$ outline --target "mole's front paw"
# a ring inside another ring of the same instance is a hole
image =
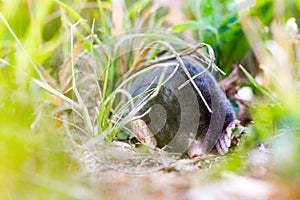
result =
[[[219,154],[223,155],[227,153],[228,153],[229,149],[230,145],[231,147],[232,140],[236,139],[235,138],[234,132],[233,132],[235,128],[239,128],[241,125],[239,120],[235,119],[230,123],[229,124],[226,128],[221,134],[215,146]]]
[[[154,136],[149,129],[147,125],[143,120],[139,119],[134,121],[133,120],[132,125],[134,134],[141,143],[148,145],[146,146],[155,147],[157,146],[157,142]]]

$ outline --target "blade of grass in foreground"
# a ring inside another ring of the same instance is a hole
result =
[[[266,96],[275,103],[278,104],[278,101],[270,94],[252,77],[250,73],[248,73],[246,69],[241,65],[239,65],[240,68],[249,80],[254,86],[256,88],[264,95]]]

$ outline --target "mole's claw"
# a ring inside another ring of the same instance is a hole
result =
[[[215,147],[216,147],[216,149],[220,155],[222,155],[226,154],[226,153],[222,147],[220,143],[220,141],[218,141]]]
[[[224,135],[224,139],[226,146],[226,147],[230,147],[231,145],[231,140],[229,136],[228,138],[228,136],[225,132]]]
[[[221,134],[215,146],[215,147],[219,154],[223,155],[229,152],[229,148],[231,145],[233,140],[237,139],[234,134],[233,130],[237,127],[240,127],[240,123],[239,120],[234,119],[232,122],[230,122],[226,128]]]

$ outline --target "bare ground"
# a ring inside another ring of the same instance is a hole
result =
[[[112,157],[100,158],[99,156],[94,159],[89,158],[91,162],[85,166],[90,169],[85,171],[91,187],[91,199],[131,199],[129,200],[141,199],[145,200],[152,199],[188,199],[192,200],[201,199],[215,200],[240,199],[299,199],[300,195],[299,186],[291,183],[285,183],[271,174],[268,166],[269,156],[264,153],[252,152],[249,156],[250,168],[243,173],[237,174],[236,172],[222,171],[218,177],[212,175],[214,166],[222,164],[222,162],[227,160],[227,156],[223,157],[213,156],[206,159],[172,158],[161,160],[162,156],[156,155],[153,161],[153,154],[145,156],[138,156],[129,157],[113,149],[115,153]],[[116,155],[120,155],[122,159],[116,159]],[[105,153],[111,154],[111,150]],[[132,161],[133,157],[138,160]],[[166,158],[164,154],[163,158]]]

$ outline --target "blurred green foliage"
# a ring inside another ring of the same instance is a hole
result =
[[[184,23],[173,26],[173,30],[177,31],[181,31],[191,29],[195,30],[195,39],[198,41],[202,41],[207,43],[211,45],[215,51],[217,64],[226,72],[230,71],[232,66],[235,62],[240,61],[249,49],[249,45],[240,25],[238,12],[238,8],[234,0],[225,0],[221,1],[211,0],[188,0],[186,4],[187,13],[190,13],[190,19],[193,21],[184,22]]]
[[[240,9],[235,0],[224,0],[220,1],[214,0],[190,0],[185,2],[186,15],[188,16],[189,21],[174,25],[172,28],[175,31],[193,30],[194,37],[199,42],[203,41],[211,45],[215,51],[217,65],[226,72],[230,71],[233,64],[237,62],[241,62],[245,55],[250,50],[250,46],[240,24],[239,12],[243,9],[249,10],[250,15],[259,19],[264,26],[269,26],[274,17],[279,18],[283,17],[285,21],[293,16],[298,22],[300,19],[299,10],[295,9],[299,4],[298,0],[281,2],[283,3],[286,10],[282,11],[282,16],[274,16],[274,2],[271,0],[241,1],[242,7]]]
[[[34,103],[42,104],[36,100],[35,96],[31,96],[26,92],[15,89],[6,79],[5,72],[6,68],[1,68],[0,79],[1,79],[0,110],[0,181],[0,195],[2,199],[72,199],[77,195],[83,195],[75,191],[82,186],[77,176],[74,176],[75,171],[70,166],[72,162],[67,145],[70,144],[65,138],[63,131],[56,128],[53,121],[46,118],[41,119],[36,127],[31,128],[35,120],[35,108]]]
[[[47,117],[53,107],[48,103],[53,103],[53,97],[32,82],[31,77],[39,78],[34,66],[41,66],[48,69],[56,66],[46,65],[45,62],[48,59],[60,59],[58,58],[49,58],[53,53],[63,42],[62,37],[65,33],[61,30],[62,28],[57,22],[53,23],[45,23],[53,10],[57,10],[58,6],[51,1],[33,1],[14,0],[0,2],[0,95],[0,193],[1,199],[72,199],[80,197],[85,198],[87,194],[81,180],[75,173],[75,169],[71,168],[72,162],[70,151],[71,143],[66,139],[66,135],[63,130],[55,125],[55,121]]]

